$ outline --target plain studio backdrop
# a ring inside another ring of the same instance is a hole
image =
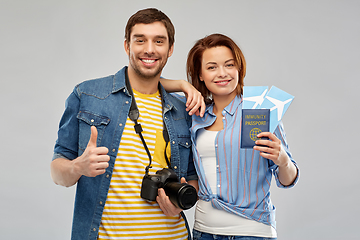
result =
[[[176,29],[175,53],[170,57],[162,75],[167,78],[186,79],[185,67],[187,54],[197,39],[213,33],[223,33],[234,39],[242,49],[247,61],[247,73],[244,85],[276,86],[296,97],[283,118],[291,151],[301,170],[300,181],[295,188],[288,190],[278,189],[273,182],[271,197],[277,209],[277,228],[279,240],[325,239],[358,239],[360,208],[358,202],[360,194],[358,142],[359,136],[359,102],[360,50],[360,2],[353,0],[308,0],[298,1],[276,0],[199,1],[193,0],[171,1],[123,1],[117,0],[101,1],[1,0],[0,5],[0,76],[1,80],[0,95],[1,150],[0,181],[0,239],[14,239],[61,240],[70,238],[75,187],[67,188],[54,185],[50,176],[50,164],[60,118],[64,109],[65,100],[76,84],[85,80],[113,74],[129,62],[123,48],[124,30],[128,18],[137,11],[149,7],[155,7],[166,13],[171,19]],[[193,209],[186,212],[191,226],[193,223]]]

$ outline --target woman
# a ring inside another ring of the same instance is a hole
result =
[[[245,239],[276,239],[277,235],[275,228],[275,209],[270,200],[270,188],[272,175],[274,174],[278,187],[287,188],[294,186],[298,179],[298,169],[288,149],[282,124],[280,123],[274,133],[266,132],[259,133],[258,137],[268,137],[270,140],[257,140],[254,149],[240,149],[241,134],[242,100],[243,82],[246,71],[245,59],[239,47],[229,37],[219,34],[213,34],[198,40],[188,54],[187,65],[187,72],[189,80],[197,90],[201,92],[207,104],[204,117],[193,115],[193,121],[191,130],[195,165],[199,176],[199,199],[195,212],[195,218],[193,236],[194,240],[213,239],[240,239],[249,237]]]

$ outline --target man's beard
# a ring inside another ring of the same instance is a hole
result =
[[[168,54],[165,59],[167,59],[161,64],[163,65],[158,66],[154,73],[147,73],[141,69],[140,64],[136,61],[130,57],[129,62],[131,66],[138,76],[143,77],[141,78],[149,79],[153,78],[157,76],[161,73],[167,62]],[[140,59],[139,61],[141,61]],[[157,61],[159,61],[158,59]]]
[[[162,70],[165,65],[163,66],[159,66],[154,73],[147,74],[140,70],[140,67],[132,61],[130,61],[130,64],[138,76],[142,78],[149,79],[156,77],[157,75],[161,73]]]

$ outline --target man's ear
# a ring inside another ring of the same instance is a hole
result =
[[[171,57],[173,53],[174,48],[174,44],[169,48],[168,57]]]
[[[130,48],[128,43],[126,39],[124,41],[124,48],[127,55],[129,56],[130,52]]]

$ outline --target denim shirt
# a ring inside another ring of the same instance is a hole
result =
[[[97,239],[100,224],[103,210],[105,204],[117,153],[132,99],[125,85],[125,78],[126,66],[114,75],[98,79],[86,81],[76,86],[66,101],[65,110],[59,125],[58,136],[54,150],[54,159],[61,157],[71,160],[76,158],[84,152],[90,137],[90,126],[96,126],[98,131],[97,146],[103,146],[109,149],[109,166],[104,174],[93,177],[81,176],[77,183],[72,230],[72,239]],[[187,113],[183,102],[166,92],[161,85],[161,90],[164,101],[164,120],[170,137],[171,151],[171,165],[179,177],[185,177],[187,181],[198,179],[192,159],[191,141],[189,129],[191,125],[191,118]]]

